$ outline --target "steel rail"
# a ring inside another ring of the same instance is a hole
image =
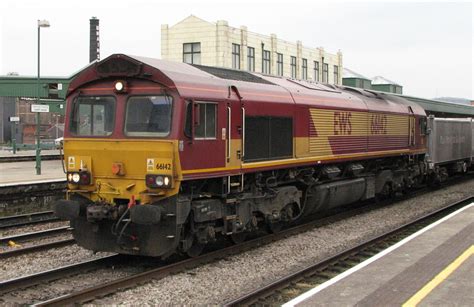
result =
[[[68,226],[62,226],[64,227],[60,227],[44,230],[33,232],[25,233],[14,235],[4,237],[0,237],[0,244],[8,243],[9,241],[18,242],[25,241],[30,239],[34,239],[42,237],[60,234],[69,232],[70,227]]]
[[[114,255],[102,257],[97,259],[82,262],[42,272],[0,282],[0,294],[6,293],[11,291],[29,287],[42,283],[52,281],[85,271],[89,271],[103,266],[115,264],[119,261],[121,261],[126,258],[121,255],[114,254]]]
[[[0,252],[0,259],[5,259],[19,256],[30,253],[37,252],[50,249],[55,248],[61,247],[74,244],[76,240],[72,239],[64,239],[62,240],[55,241],[53,242],[49,242],[41,244],[30,246],[22,248],[10,250],[4,252]]]
[[[231,301],[226,302],[223,306],[247,306],[258,302],[261,298],[265,298],[278,291],[307,276],[313,275],[336,263],[341,260],[345,259],[367,249],[367,248],[384,241],[407,229],[408,228],[431,219],[440,214],[451,211],[454,208],[466,205],[474,201],[474,196],[471,196],[447,205],[439,209],[424,215],[395,229],[389,231],[374,238],[368,240],[354,247],[345,250],[333,256],[331,256],[315,264],[310,265],[296,272],[292,273],[253,291]]]
[[[42,211],[44,212],[39,212],[10,216],[4,217],[0,217],[0,229],[15,227],[47,222],[58,221],[59,219],[55,217],[53,211]]]

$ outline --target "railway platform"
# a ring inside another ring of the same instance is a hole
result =
[[[470,306],[474,300],[474,284],[471,276],[474,271],[474,203],[473,203],[424,228],[387,249],[283,305],[287,307],[292,306],[440,306]]]
[[[36,175],[35,162],[33,161],[6,163],[0,163],[0,187],[18,185],[41,183],[50,182],[65,181],[66,178],[60,160],[50,160],[48,161],[42,161],[41,175]]]
[[[0,150],[0,157],[26,157],[24,156],[31,157],[29,156],[34,157],[37,151],[33,150],[20,150],[13,154],[13,152],[8,150]],[[59,150],[41,150],[41,156],[59,155],[60,154]]]

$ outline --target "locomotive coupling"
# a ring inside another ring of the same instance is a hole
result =
[[[95,222],[103,220],[117,220],[119,216],[119,211],[117,207],[114,207],[106,203],[96,203],[89,205],[87,208],[87,221],[91,222]]]

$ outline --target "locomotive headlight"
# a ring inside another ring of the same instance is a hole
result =
[[[172,188],[172,177],[168,175],[163,175],[147,174],[145,180],[147,187],[152,188]]]
[[[124,85],[121,81],[117,81],[115,84],[115,90],[120,92],[121,91],[124,89]]]
[[[91,182],[91,175],[89,172],[85,171],[81,171],[79,172],[68,172],[67,177],[68,184],[69,183],[83,185],[89,185]]]
[[[79,173],[73,173],[72,176],[72,181],[75,183],[79,183],[80,179],[80,177]]]
[[[126,92],[126,82],[122,80],[119,80],[115,82],[114,87],[115,91],[118,93],[122,93]]]
[[[164,180],[162,176],[157,176],[155,179],[155,181],[156,185],[160,187],[163,186],[164,182]]]

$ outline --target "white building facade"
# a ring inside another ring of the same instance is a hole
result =
[[[245,26],[238,28],[230,27],[226,21],[219,21],[212,23],[191,15],[174,26],[162,25],[161,30],[161,55],[162,59],[187,63],[237,69],[298,79],[302,79],[334,84],[342,84],[343,59],[341,51],[336,54],[326,52],[323,48],[311,48],[303,46],[301,40],[294,43],[279,39],[274,33],[269,36],[249,32]]]

